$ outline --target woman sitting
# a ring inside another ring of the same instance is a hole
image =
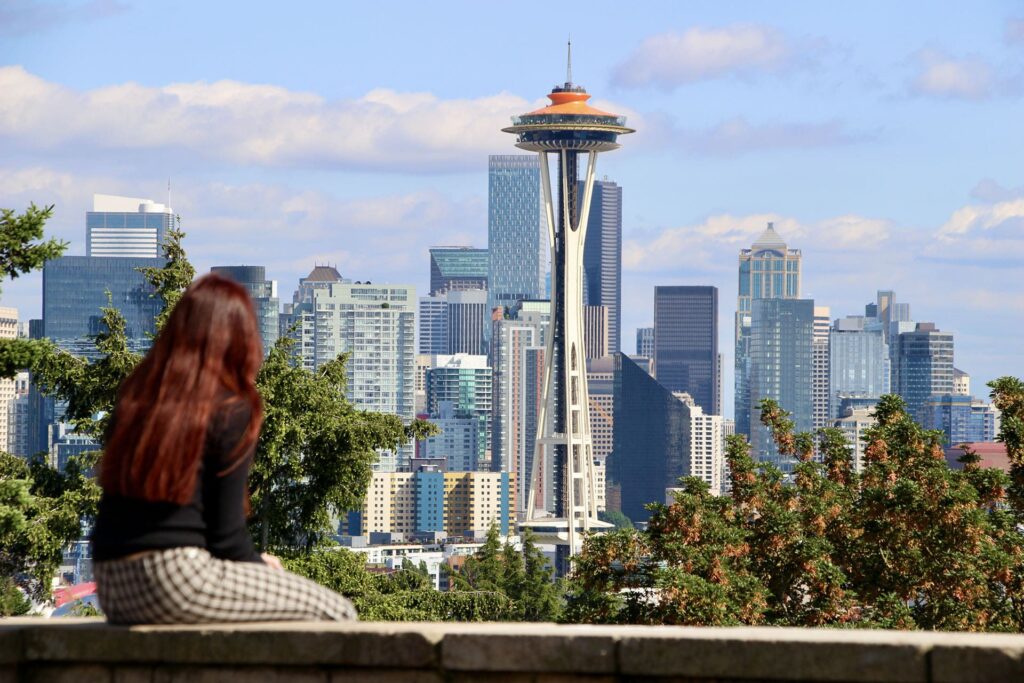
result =
[[[145,358],[120,387],[98,476],[103,491],[92,539],[95,577],[100,604],[111,624],[168,624],[280,620],[341,620],[357,618],[349,600],[302,577],[284,571],[278,558],[256,552],[246,527],[247,480],[262,422],[262,405],[254,382],[263,357],[256,316],[248,293],[236,282],[209,274],[188,287]]]

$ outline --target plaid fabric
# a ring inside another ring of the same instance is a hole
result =
[[[303,620],[352,620],[357,618],[353,605],[345,598],[305,578],[258,563],[228,561],[214,558],[204,548],[180,547],[150,553],[134,559],[97,562],[94,567],[99,602],[110,624],[190,624],[220,622]]]

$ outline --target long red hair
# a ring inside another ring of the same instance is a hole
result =
[[[245,401],[250,409],[250,421],[224,472],[236,468],[258,437],[262,419],[262,404],[254,382],[263,357],[256,315],[248,292],[237,283],[212,273],[195,281],[181,297],[147,355],[120,387],[100,469],[100,484],[106,493],[150,500],[184,504],[192,499],[210,422],[220,410]]]

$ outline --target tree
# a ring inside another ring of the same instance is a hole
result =
[[[461,567],[450,573],[454,591],[494,592],[510,600],[511,608],[505,619],[519,621],[555,621],[561,610],[561,588],[554,580],[554,570],[550,562],[535,542],[533,534],[528,530],[524,531],[521,552],[508,542],[502,545],[497,525],[493,523],[489,528],[483,544],[474,555],[467,558]]]
[[[673,505],[651,505],[652,515],[645,533],[618,532],[587,540],[572,579],[566,615],[569,620],[609,623],[641,623],[829,625],[965,630],[1020,630],[1024,625],[1024,544],[1019,528],[1020,498],[1005,494],[1012,481],[999,471],[979,468],[976,456],[966,454],[962,472],[947,467],[940,432],[922,430],[907,414],[899,396],[884,396],[876,408],[877,425],[868,431],[863,472],[853,472],[849,446],[837,430],[821,430],[816,436],[795,433],[789,415],[772,401],[761,402],[761,421],[770,429],[779,453],[796,459],[793,474],[785,477],[778,468],[755,461],[743,436],[730,437],[727,450],[732,495],[714,497],[699,480],[686,480]],[[1023,463],[1024,385],[1010,377],[995,381],[992,396],[1007,420],[1001,434],[1013,461]]]
[[[24,213],[19,215],[10,209],[0,209],[0,276],[14,278],[40,268],[49,260],[57,258],[63,254],[69,243],[54,239],[42,241],[45,222],[52,217],[53,205],[41,208],[32,203]]]
[[[63,547],[81,535],[81,519],[92,513],[99,498],[99,490],[94,481],[87,473],[94,460],[87,456],[72,458],[62,473],[57,471],[38,458],[29,461],[0,452],[0,578],[0,616],[25,612],[26,603],[14,594],[18,587],[35,601],[47,601],[50,597],[52,579],[61,561]]]
[[[60,257],[66,250],[68,243],[54,239],[43,241],[45,223],[53,215],[53,205],[39,208],[33,202],[25,212],[19,215],[10,209],[0,209],[0,276],[12,278],[42,268],[46,261]],[[31,367],[52,351],[53,345],[47,340],[0,340],[0,378],[13,378],[18,371]]]
[[[598,513],[598,520],[613,524],[615,528],[620,530],[625,529],[633,529],[634,526],[631,520],[623,513],[617,510],[606,510]]]
[[[283,336],[271,350],[260,371],[257,384],[264,401],[265,416],[250,477],[253,515],[250,521],[254,537],[262,549],[298,547],[312,549],[326,535],[333,532],[332,520],[345,511],[359,509],[365,497],[378,449],[394,448],[411,438],[430,433],[432,427],[418,421],[406,427],[397,416],[357,410],[345,396],[347,354],[343,355],[311,372],[294,363],[291,350],[294,341]]]
[[[510,599],[501,593],[493,591],[464,591],[442,592],[435,590],[422,573],[414,569],[404,569],[388,574],[372,574],[367,570],[363,556],[326,541],[310,551],[291,551],[283,557],[286,568],[344,595],[352,600],[361,619],[387,621],[502,621],[514,618],[514,608]]]

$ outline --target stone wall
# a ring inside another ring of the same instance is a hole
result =
[[[23,618],[0,620],[0,683],[141,683],[218,682],[391,683],[492,682],[496,683],[645,682],[827,681],[915,683],[929,681],[1024,681],[1024,636],[812,629],[559,626],[548,624],[355,623],[351,624],[286,623],[192,627],[110,627],[100,620]]]

